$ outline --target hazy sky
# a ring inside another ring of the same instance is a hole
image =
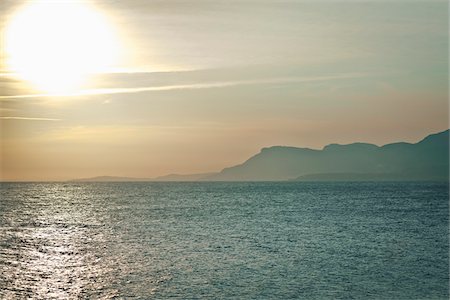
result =
[[[1,176],[3,180],[56,180],[103,175],[149,177],[173,173],[195,173],[217,171],[225,167],[241,163],[263,147],[278,145],[318,148],[330,143],[371,142],[379,145],[396,141],[416,142],[428,134],[448,129],[448,1],[330,1],[111,1],[96,1],[91,4],[107,21],[118,42],[120,53],[113,68],[91,77],[75,90],[57,95],[36,88],[8,68],[9,52],[0,46],[0,90]],[[11,23],[32,1],[24,2],[8,0],[0,3],[0,31],[5,36]],[[31,41],[27,48],[37,62],[42,53],[30,48],[46,51],[45,32],[30,32]],[[81,17],[74,30],[63,38],[68,41],[81,41],[90,34]],[[77,42],[77,51],[96,51],[95,39],[92,43]]]

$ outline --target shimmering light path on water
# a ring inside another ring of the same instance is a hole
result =
[[[0,216],[0,299],[34,298],[39,299],[116,298],[157,299],[174,297],[182,299],[201,298],[282,299],[293,298],[316,299],[448,299],[449,268],[448,227],[449,204],[448,183],[290,183],[1,183]]]

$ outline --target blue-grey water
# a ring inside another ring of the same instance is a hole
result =
[[[0,218],[0,299],[160,299],[173,298],[186,299],[293,299],[449,299],[449,183],[150,183],[1,183]]]

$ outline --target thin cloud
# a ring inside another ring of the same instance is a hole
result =
[[[138,93],[143,92],[160,91],[181,90],[200,89],[219,88],[248,85],[269,84],[292,83],[312,82],[334,80],[364,77],[368,75],[364,73],[351,73],[347,74],[343,74],[326,76],[306,77],[286,77],[263,79],[232,81],[227,81],[207,83],[184,84],[176,85],[141,87],[123,88],[113,88],[93,89],[83,90],[78,92],[63,94],[26,94],[20,95],[0,96],[0,99],[11,99],[32,98],[55,97],[71,97],[97,95],[117,94]]]
[[[29,117],[25,117],[11,116],[9,117],[0,117],[1,120],[17,120],[34,121],[61,121],[61,119],[49,118],[41,118]]]

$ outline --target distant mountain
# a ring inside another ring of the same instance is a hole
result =
[[[214,175],[218,173],[201,173],[199,174],[185,174],[187,175],[181,174],[171,174],[154,178],[152,181],[200,181],[208,177]]]
[[[409,181],[438,180],[444,180],[444,179],[432,177],[432,178],[425,179],[421,177],[414,174],[400,173],[321,173],[317,174],[313,174],[303,175],[296,178],[291,181],[405,181]]]
[[[149,181],[149,179],[143,178],[124,177],[112,176],[98,176],[94,177],[86,178],[74,179],[70,181],[77,182],[116,182],[135,181]]]
[[[389,144],[380,147],[372,144],[362,143],[354,143],[346,145],[332,144],[326,146],[321,150],[280,146],[265,148],[242,164],[224,169],[219,173],[186,174],[188,175],[173,174],[152,178],[138,178],[106,176],[78,179],[72,180],[79,182],[112,182],[135,181],[279,181],[288,180],[311,181],[350,181],[425,180],[449,180],[449,130],[430,135],[415,144],[402,142]]]
[[[233,181],[269,181],[290,180],[294,179],[299,180],[449,180],[449,130],[438,133],[430,135],[418,143],[413,144],[404,142],[389,144],[380,147],[372,144],[356,143],[345,145],[333,144],[326,146],[321,150],[279,146],[264,148],[259,153],[240,165],[224,169],[219,173],[208,176],[202,180]]]
[[[86,178],[75,179],[70,181],[79,182],[138,182],[161,181],[197,181],[201,180],[206,177],[213,175],[217,173],[201,173],[199,174],[171,174],[163,176],[152,178],[141,178],[129,177],[107,176],[101,176]]]

